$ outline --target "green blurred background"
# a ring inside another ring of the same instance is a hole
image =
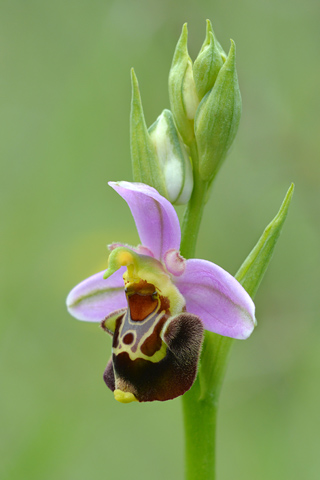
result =
[[[96,325],[77,322],[65,310],[65,296],[76,283],[106,266],[106,244],[115,241],[138,244],[137,234],[126,204],[107,185],[108,180],[131,179],[129,150],[130,66],[134,66],[139,80],[147,122],[151,125],[163,108],[168,108],[167,79],[173,53],[183,22],[189,22],[189,53],[195,58],[205,36],[205,19],[210,17],[219,40],[227,51],[230,37],[236,40],[239,78],[243,97],[243,117],[235,146],[217,180],[202,223],[197,254],[235,273],[268,222],[273,218],[292,180],[297,184],[294,199],[271,265],[256,297],[258,327],[250,339],[235,345],[221,399],[218,434],[218,479],[318,479],[320,467],[319,444],[320,419],[319,234],[319,41],[319,2],[315,0],[225,1],[93,0],[89,1],[3,0],[0,6],[1,238],[1,310],[0,476],[1,480],[106,480],[183,479],[183,439],[180,400],[150,404],[117,404],[101,378],[112,344]]]

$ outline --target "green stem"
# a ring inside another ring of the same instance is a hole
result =
[[[185,432],[186,477],[186,480],[208,480],[214,479],[215,463],[215,434],[216,428],[217,406],[207,399],[200,400],[197,395],[198,385],[194,385],[191,390],[183,396],[183,408]]]
[[[215,476],[215,460],[216,428],[218,405],[219,397],[228,361],[228,359],[234,340],[230,338],[221,336],[211,332],[206,331],[201,358],[201,364],[205,365],[205,369],[199,369],[199,373],[195,383],[191,389],[182,397],[185,433],[186,476],[186,480],[214,480]],[[214,350],[216,361],[212,363],[212,353]]]
[[[218,401],[231,349],[234,342],[232,338],[225,337],[206,331],[205,336],[198,375],[193,387],[182,396],[185,432],[186,480],[215,480],[215,436]],[[265,230],[256,245],[241,266],[235,277],[253,298],[262,279],[271,258],[285,220],[292,197],[294,186],[291,185],[278,213]],[[186,215],[183,234],[185,252],[194,253],[196,237],[188,235],[188,228],[194,228],[195,223],[191,220],[198,214],[202,214],[203,206],[199,208],[195,199]],[[196,224],[199,229],[201,217]],[[194,198],[200,198],[199,192]]]
[[[186,479],[187,480],[213,480],[215,468],[215,438],[217,407],[216,399],[212,395],[202,396],[202,379],[200,373],[190,391],[186,392],[182,398],[185,432]],[[182,230],[181,253],[185,258],[190,258],[194,257],[196,244],[205,203],[208,187],[208,182],[202,180],[198,173],[198,154],[196,142],[190,144],[190,149],[193,163],[194,179],[194,186],[191,198],[186,209],[182,225]],[[206,346],[207,340],[205,339],[203,352],[207,351]],[[207,382],[203,378],[205,386]]]
[[[194,186],[191,198],[187,206],[182,224],[182,237],[180,250],[183,257],[186,258],[190,258],[194,257],[196,244],[204,207],[208,186],[208,182],[202,180],[199,175],[198,170],[198,162],[199,162],[196,142],[194,141],[190,146],[190,150],[193,164],[194,180]]]

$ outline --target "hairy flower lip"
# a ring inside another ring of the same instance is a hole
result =
[[[205,328],[216,333],[238,339],[245,339],[251,334],[256,323],[254,303],[248,294],[235,278],[212,262],[196,259],[185,260],[181,268],[177,266],[175,271],[171,264],[167,267],[169,250],[179,252],[181,236],[180,227],[177,215],[171,203],[163,197],[153,188],[143,184],[126,182],[109,182],[110,186],[127,202],[134,218],[142,246],[164,265],[169,273],[173,283],[186,300],[186,311],[201,318]],[[71,291],[67,300],[68,311],[76,318],[87,321],[100,322],[109,314],[116,310],[127,307],[122,278],[123,270],[122,266],[122,274],[119,270],[111,275],[107,280],[102,280],[103,272],[97,274],[82,282]]]

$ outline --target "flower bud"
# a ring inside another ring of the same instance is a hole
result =
[[[155,148],[148,132],[144,116],[138,83],[133,68],[131,72],[132,84],[132,98],[130,120],[130,141],[133,177],[133,181],[143,183],[153,187],[163,196],[167,198],[168,194],[165,185],[164,176],[160,167]]]
[[[235,64],[235,44],[231,39],[231,47],[227,58],[218,75],[213,87],[205,96],[200,103],[195,120],[195,134],[198,147],[199,159],[199,172],[202,179],[209,181],[213,178],[227,154],[232,144],[237,132],[241,115],[241,98]]]
[[[226,55],[220,44],[214,34],[210,20],[207,20],[207,25],[206,38],[202,46],[198,56],[194,63],[193,70],[194,79],[198,95],[200,100],[204,97],[207,92],[213,87],[219,72],[226,59]]]
[[[172,113],[168,110],[164,110],[153,125],[149,129],[150,137],[155,147],[160,165],[163,173],[166,187],[168,194],[168,198],[171,203],[180,204],[185,204],[189,201],[193,187],[193,177],[192,168],[189,156],[175,126]]]
[[[188,33],[187,30],[187,24],[184,24],[180,38],[177,44],[169,74],[169,95],[171,108],[179,132],[184,142],[189,145],[194,138],[194,119],[199,103],[199,101],[193,76],[192,62],[188,53],[187,44]]]

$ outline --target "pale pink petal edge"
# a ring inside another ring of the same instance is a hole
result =
[[[154,255],[158,260],[162,260],[166,252],[171,249],[179,250],[181,237],[180,227],[178,218],[173,206],[167,199],[163,197],[153,188],[144,184],[121,181],[119,182],[109,182],[109,184],[127,203],[134,218],[142,245],[152,251]]]
[[[104,272],[100,272],[86,279],[72,289],[67,298],[66,302],[69,313],[79,320],[93,322],[99,322],[112,312],[127,306],[124,290],[124,284],[122,276],[126,268],[124,266],[107,279],[103,279]]]
[[[226,336],[239,339],[245,339],[249,337],[253,330],[256,324],[255,313],[255,306],[250,296],[235,278],[219,266],[204,260],[191,259],[186,261],[186,269],[183,275],[179,277],[175,277],[175,284],[185,298],[187,311],[200,317],[204,324],[205,329]]]

